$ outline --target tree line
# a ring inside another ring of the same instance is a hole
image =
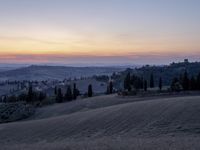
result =
[[[176,77],[171,81],[170,90],[173,91],[181,91],[181,90],[185,91],[192,90],[190,91],[200,90],[200,71],[197,76],[189,76],[188,72],[186,71],[178,77]],[[142,90],[147,91],[148,87],[151,88],[155,88],[155,81],[153,73],[151,73],[149,80],[145,79],[134,74],[130,75],[132,74],[129,72],[128,72],[124,79],[124,89],[130,92],[130,91],[135,90],[139,90],[144,89]],[[158,80],[158,86],[157,86],[160,91],[163,89],[163,80],[161,76]]]
[[[138,90],[143,89],[145,91],[147,91],[148,85],[148,81],[142,77],[140,77],[136,75],[135,74],[131,75],[130,71],[126,76],[124,80],[124,89],[130,91],[134,89],[134,90]],[[155,86],[154,82],[154,78],[153,74],[151,74],[149,82],[149,86],[150,88],[154,88]],[[162,78],[160,78],[159,81],[159,87],[161,91],[162,88]]]
[[[185,91],[189,91],[189,90],[193,91],[200,90],[200,72],[195,76],[189,76],[188,72],[186,71],[178,77],[176,77],[172,80],[171,87],[172,91],[181,91],[181,90]]]
[[[23,101],[28,103],[32,103],[33,104],[37,102],[41,102],[40,103],[47,98],[47,93],[40,91],[35,91],[34,92],[33,87],[31,83],[28,88],[27,92],[19,94],[19,95],[4,96],[2,99],[2,101],[7,102],[12,102]],[[59,88],[56,86],[55,85],[54,92],[55,98],[55,102],[59,103],[72,101],[77,99],[77,98],[80,94],[80,92],[77,87],[75,83],[73,85],[73,90],[70,85],[68,85],[65,92],[60,88]],[[92,97],[93,95],[93,88],[91,84],[89,84],[88,87],[87,97]]]
[[[80,92],[77,88],[75,82],[73,85],[73,90],[72,90],[70,85],[67,86],[67,89],[64,95],[61,88],[58,88],[56,86],[54,92],[56,96],[56,102],[58,103],[62,103],[62,102],[75,100],[78,98],[76,97],[80,95]],[[88,90],[87,95],[88,97],[92,97],[93,95],[93,89],[91,84],[88,85]]]
[[[17,95],[5,96],[4,95],[3,101],[6,102],[12,102],[23,101],[28,103],[41,102],[45,99],[46,99],[47,96],[45,92],[34,91],[32,85],[30,85],[27,92],[26,93],[22,93],[16,96]]]

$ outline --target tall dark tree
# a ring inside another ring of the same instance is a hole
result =
[[[181,85],[182,87],[183,83],[183,74],[180,74],[179,76],[179,80],[178,78],[176,79],[180,81],[179,82]],[[175,79],[175,78],[174,77],[174,79]]]
[[[131,78],[130,71],[126,76],[124,82],[124,89],[130,91],[131,91]]]
[[[40,92],[39,93],[38,99],[41,103],[46,97],[46,93]]]
[[[193,77],[195,76],[192,76],[189,82],[189,89],[193,91],[193,90],[197,90],[197,82],[195,78]]]
[[[88,97],[92,97],[93,95],[93,91],[91,83],[88,87]]]
[[[109,94],[112,94],[113,92],[113,82],[111,80],[109,83]]]
[[[150,77],[150,88],[154,88],[154,79],[153,72]]]
[[[28,91],[27,98],[27,102],[33,102],[33,94],[34,96],[33,91],[32,85],[30,85]]]
[[[132,74],[134,75],[131,75],[130,80],[130,86],[133,86],[135,89],[135,82],[137,78],[136,75]]]
[[[27,94],[23,93],[18,96],[18,101],[26,101],[27,99]]]
[[[185,91],[189,90],[189,80],[187,71],[185,71],[183,76],[182,83],[183,90]]]
[[[144,87],[144,80],[142,76],[140,80],[141,81],[140,84],[140,89],[143,89]]]
[[[73,99],[76,100],[77,99],[78,91],[77,93],[76,83],[74,83],[73,88]]]
[[[54,94],[57,95],[57,86],[55,86],[54,90]]]
[[[200,90],[200,71],[199,74],[198,73],[196,81],[197,87],[197,89]]]
[[[162,88],[162,78],[160,76],[159,81],[159,89],[161,92]]]
[[[56,101],[58,103],[64,102],[63,101],[63,96],[61,88],[59,88],[57,92]]]
[[[69,86],[68,85],[67,90],[65,94],[65,100],[67,101],[71,101],[73,97],[72,93],[71,86]]]
[[[110,94],[110,89],[109,85],[107,85],[106,94]]]
[[[140,89],[141,87],[142,82],[141,78],[135,75],[132,75],[131,80],[131,84],[135,89],[136,90]]]
[[[175,77],[172,81],[171,86],[171,90],[177,92],[179,92],[181,89],[181,85],[179,80],[177,80],[179,79]]]
[[[147,80],[144,80],[144,91],[147,91]]]

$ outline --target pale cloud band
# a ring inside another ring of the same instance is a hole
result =
[[[157,53],[145,54],[139,54],[134,53],[124,56],[97,56],[77,55],[72,56],[62,55],[50,55],[46,54],[40,55],[0,55],[0,63],[11,63],[32,64],[41,64],[39,63],[46,64],[50,64],[48,63],[55,64],[63,64],[68,65],[66,64],[88,65],[92,65],[90,64],[96,65],[100,64],[109,66],[110,65],[114,65],[133,64],[131,65],[137,64],[141,65],[150,64],[157,64],[158,61],[160,65],[161,64],[167,64],[172,62],[173,61],[182,61],[186,58],[187,58],[192,61],[196,61],[200,59],[200,54],[192,54],[187,56],[179,54],[167,54],[165,55]]]

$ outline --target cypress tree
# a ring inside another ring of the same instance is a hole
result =
[[[185,71],[183,77],[182,85],[183,87],[184,92],[185,91],[189,90],[189,80],[187,71]]]
[[[179,79],[177,78],[178,79],[180,84],[183,85],[183,74],[180,74]]]
[[[67,101],[71,101],[73,97],[72,98],[72,93],[71,86],[68,86],[67,89],[65,96],[65,100]]]
[[[200,71],[199,74],[197,76],[197,81],[196,79],[197,85],[197,89],[200,90]]]
[[[41,103],[42,101],[43,100],[46,98],[46,93],[40,92],[39,93],[38,99]]]
[[[56,101],[58,103],[64,102],[63,101],[63,96],[61,88],[59,88],[57,92]]]
[[[110,88],[108,84],[107,87],[106,94],[110,94]]]
[[[195,76],[192,76],[189,83],[189,89],[192,90],[196,90],[197,88],[197,84],[195,83],[197,83],[194,77]]]
[[[153,72],[150,77],[150,88],[154,88],[154,79]]]
[[[73,88],[73,99],[76,100],[77,98],[77,92],[76,83],[74,83]]]
[[[140,82],[140,89],[143,89],[144,87],[144,81],[143,77],[141,77]]]
[[[88,97],[92,97],[93,95],[92,85],[90,84],[88,87]]]
[[[181,89],[181,85],[178,79],[178,78],[175,77],[172,81],[171,86],[171,90],[177,92],[179,92]]]
[[[113,83],[114,82],[110,81],[109,86],[109,94],[112,94],[113,92]]]
[[[33,92],[32,85],[30,85],[28,90],[27,101],[28,102],[33,102]]]
[[[57,95],[57,86],[55,86],[54,90],[54,94]]]
[[[162,78],[160,76],[159,81],[159,89],[161,92],[162,88]]]
[[[124,82],[124,89],[130,91],[131,91],[131,78],[130,71],[126,76]]]
[[[144,80],[144,91],[147,91],[147,80]]]
[[[143,89],[143,78],[137,77],[137,78],[136,82],[137,80],[136,85],[137,89]]]

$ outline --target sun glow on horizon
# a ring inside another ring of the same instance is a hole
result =
[[[13,9],[11,3],[5,2],[4,8],[0,6],[0,15],[2,22],[0,29],[0,57],[3,61],[7,61],[20,62],[18,61],[41,62],[45,61],[48,62],[53,61],[57,62],[72,58],[83,62],[82,58],[91,59],[99,57],[104,62],[104,58],[116,59],[118,61],[126,62],[127,59],[140,61],[140,62],[148,60],[160,59],[160,57],[173,58],[176,56],[196,58],[200,55],[200,31],[198,26],[200,23],[197,19],[199,16],[197,4],[191,5],[185,2],[179,5],[178,0],[172,3],[175,9],[171,7],[171,2],[155,3],[153,6],[150,2],[145,3],[138,1],[127,1],[128,4],[123,4],[119,2],[111,3],[113,2],[93,2],[88,4],[89,6],[81,5],[84,3],[78,0],[79,3],[71,1],[70,2],[60,1],[60,3],[50,0],[47,7],[46,2],[25,1],[17,2],[10,0],[17,5]],[[167,6],[163,8],[163,3]],[[146,8],[145,12],[142,8]]]

